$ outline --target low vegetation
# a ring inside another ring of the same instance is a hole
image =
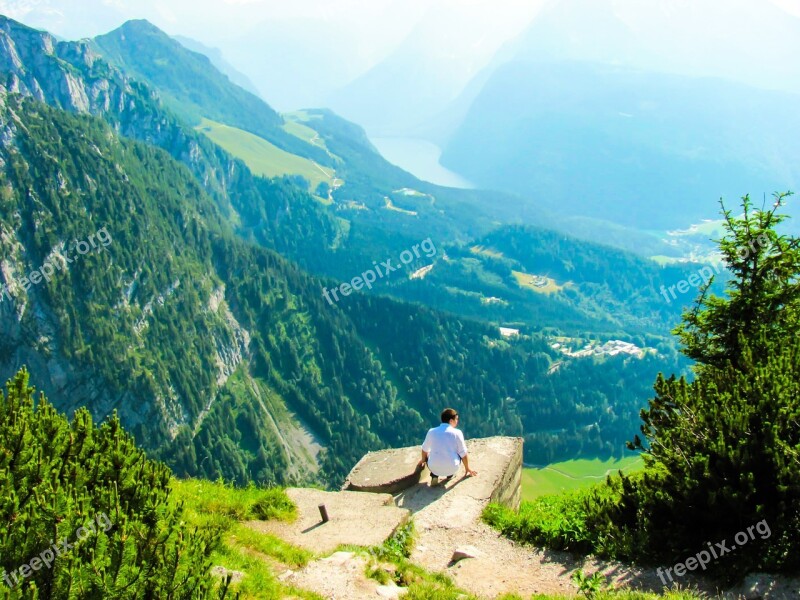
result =
[[[314,191],[321,182],[330,184],[333,180],[335,173],[330,167],[321,167],[312,160],[288,152],[278,147],[261,137],[238,128],[203,119],[197,129],[206,135],[215,143],[244,162],[254,174],[269,177],[279,177],[285,175],[296,175],[308,180],[306,186]]]
[[[527,467],[522,470],[521,495],[522,500],[532,500],[539,497],[554,494],[585,488],[604,481],[607,476],[620,471],[627,473],[639,470],[644,466],[641,456],[627,456],[620,459],[612,458],[604,460],[598,459],[577,459],[553,463],[540,468]]]
[[[655,385],[656,396],[642,413],[642,437],[636,436],[630,447],[643,453],[645,468],[640,472],[608,478],[605,484],[559,496],[547,496],[522,505],[518,513],[490,505],[483,518],[513,539],[556,549],[646,563],[667,564],[684,561],[717,542],[727,542],[728,551],[709,559],[706,570],[726,583],[751,571],[794,572],[800,567],[800,541],[795,533],[800,529],[800,470],[797,465],[800,454],[800,311],[800,241],[777,233],[776,228],[786,217],[778,213],[787,195],[777,195],[772,209],[754,210],[747,196],[743,201],[744,217],[738,218],[724,210],[727,234],[719,246],[733,276],[725,298],[708,294],[708,285],[676,331],[688,355],[697,362],[694,381],[659,375]]]

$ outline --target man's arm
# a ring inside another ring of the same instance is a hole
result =
[[[477,471],[471,470],[470,466],[469,465],[469,460],[468,455],[464,455],[462,458],[462,462],[463,462],[466,470],[466,474],[469,476],[476,476],[478,475]]]
[[[426,435],[425,439],[422,445],[421,452],[421,459],[418,464],[418,468],[424,467],[427,461],[431,449],[430,436],[430,430]]]
[[[429,453],[422,449],[421,454],[421,459],[419,463],[418,462],[418,467],[420,468],[424,467],[427,462],[428,457]]]
[[[462,460],[464,464],[466,471],[467,476],[476,476],[478,473],[470,468],[468,454],[462,431],[458,430],[457,434],[458,440],[458,453]]]

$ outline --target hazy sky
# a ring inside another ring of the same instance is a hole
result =
[[[520,21],[526,22],[534,16],[542,2],[537,0],[295,0],[291,2],[269,0],[0,0],[0,13],[38,27],[46,27],[54,33],[72,39],[104,33],[130,18],[146,18],[170,33],[203,38],[212,41],[238,35],[266,19],[303,18],[320,18],[339,23],[350,23],[357,28],[366,25],[362,35],[390,41],[407,31],[431,7],[442,6],[457,7],[461,6],[482,7],[482,11],[470,11],[489,22],[505,21],[510,35],[517,29]],[[777,5],[800,18],[800,0],[762,0]],[[721,11],[726,9],[726,0],[719,0]],[[393,6],[403,6],[401,11],[391,10]],[[507,18],[497,19],[500,12]],[[673,0],[679,5],[684,0]]]
[[[412,34],[429,36],[421,51],[435,53],[440,57],[449,53],[476,70],[486,64],[505,41],[518,35],[534,17],[545,0],[367,0],[143,0],[0,0],[0,13],[68,39],[89,37],[110,31],[128,19],[145,18],[169,34],[186,36],[221,50],[230,63],[250,78],[265,98],[281,110],[325,104],[328,94],[366,71],[402,44]],[[275,90],[274,81],[282,81],[285,89]]]
[[[68,39],[87,37],[110,31],[128,19],[145,18],[168,33],[183,35],[220,49],[231,64],[250,78],[266,99],[281,110],[325,104],[332,94],[399,49],[408,61],[420,60],[423,66],[435,59],[446,76],[463,71],[457,79],[461,86],[489,62],[503,43],[518,36],[532,21],[545,3],[559,0],[291,0],[35,0],[0,0],[0,13]],[[693,62],[698,42],[712,34],[700,51],[715,55],[716,65],[729,64],[719,72],[721,76],[735,76],[730,71],[743,61],[784,56],[778,51],[768,56],[744,47],[747,41],[760,47],[782,44],[768,30],[749,36],[749,17],[733,14],[732,7],[747,4],[750,11],[777,6],[800,18],[800,0],[620,0],[603,0],[644,25],[650,20],[648,36],[665,42],[681,40],[679,47],[665,49],[666,56],[686,54],[678,58],[687,64]],[[720,35],[716,28],[731,29]],[[713,75],[713,67],[703,73]]]
[[[330,22],[332,27],[344,27],[375,45],[378,53],[402,39],[431,7],[470,7],[472,13],[484,17],[487,23],[505,23],[507,36],[513,35],[535,15],[541,0],[392,0],[294,0],[290,2],[270,0],[0,0],[0,13],[69,39],[92,36],[109,31],[128,19],[146,18],[170,34],[181,34],[224,48],[225,42],[249,32],[264,21],[295,18],[320,19]]]

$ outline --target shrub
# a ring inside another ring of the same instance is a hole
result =
[[[7,393],[0,392],[0,566],[5,570],[10,597],[85,598],[207,598],[215,595],[208,557],[219,540],[215,530],[196,531],[186,526],[182,520],[182,506],[170,501],[170,471],[165,465],[148,459],[121,426],[115,415],[97,428],[85,408],[77,410],[71,422],[55,410],[42,395],[35,404],[33,388],[28,387],[28,374],[24,369],[7,383]],[[46,550],[63,540],[75,545],[41,565]],[[20,570],[38,559],[38,570]],[[228,585],[223,584],[218,596],[225,597]]]

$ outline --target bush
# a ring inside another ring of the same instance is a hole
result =
[[[251,510],[254,517],[261,520],[277,519],[290,522],[297,518],[297,507],[286,494],[283,488],[268,488],[260,492],[260,497],[253,503]]]
[[[683,324],[674,330],[684,344],[683,353],[696,361],[694,381],[659,375],[654,386],[656,394],[642,414],[641,438],[637,435],[630,447],[644,452],[646,469],[634,475],[609,478],[605,484],[588,491],[546,498],[524,505],[518,514],[492,506],[484,518],[512,538],[557,549],[594,553],[606,557],[667,564],[681,562],[725,541],[728,550],[703,566],[727,583],[752,571],[796,572],[800,565],[800,468],[800,335],[800,240],[780,235],[775,229],[786,217],[777,213],[788,195],[779,193],[771,210],[754,210],[747,196],[743,200],[744,217],[738,218],[723,209],[727,232],[719,247],[733,276],[723,297],[708,296],[711,282],[702,288],[695,307],[684,313]],[[747,535],[746,543],[736,536]],[[758,537],[751,531],[758,525]]]
[[[42,397],[34,404],[34,390],[28,386],[28,373],[23,369],[7,385],[7,394],[0,393],[0,566],[4,569],[10,597],[85,598],[207,598],[215,595],[208,557],[219,540],[214,529],[201,532],[188,528],[182,520],[182,506],[170,501],[170,471],[165,465],[148,459],[121,426],[116,416],[96,428],[87,410],[79,409],[70,422]],[[55,543],[67,549],[53,557],[45,552]],[[223,585],[218,596],[225,597],[227,585]],[[71,549],[59,543],[75,544]]]
[[[523,543],[582,554],[592,553],[609,558],[627,558],[633,553],[629,543],[622,540],[615,529],[608,527],[605,512],[608,506],[617,506],[621,490],[618,477],[610,477],[604,483],[562,494],[544,496],[529,502],[522,502],[518,512],[496,504],[489,505],[483,515],[483,520],[510,538]]]

